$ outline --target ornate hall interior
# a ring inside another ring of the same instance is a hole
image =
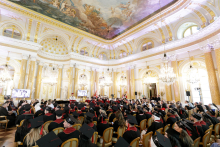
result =
[[[220,0],[150,0],[146,2],[145,0],[115,0],[103,3],[99,0],[67,0],[63,1],[59,0],[0,0],[0,101],[4,102],[4,96],[8,96],[12,95],[13,89],[30,89],[30,96],[26,100],[37,99],[49,100],[47,99],[66,100],[73,94],[77,99],[82,98],[77,94],[81,90],[86,91],[87,95],[84,99],[99,95],[111,98],[120,98],[125,96],[129,99],[151,98],[159,95],[161,99],[169,101],[175,100],[183,102],[187,100],[194,102],[200,101],[204,104],[214,103],[220,106]]]

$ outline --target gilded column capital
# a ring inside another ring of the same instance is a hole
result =
[[[220,49],[220,40],[218,39],[216,40],[215,40],[213,44],[214,50],[216,49]]]
[[[213,46],[211,44],[207,44],[207,45],[200,47],[200,51],[201,50],[205,53],[211,52],[213,50]]]
[[[113,72],[117,72],[117,69],[115,68],[113,68]]]
[[[74,67],[74,64],[71,64],[68,66],[73,67]]]
[[[31,58],[31,61],[36,61],[36,57],[35,56],[31,56],[30,60]]]
[[[59,68],[63,68],[63,64],[59,64],[58,67]]]
[[[29,56],[30,55],[24,54],[22,54],[22,59],[23,59],[27,60]]]
[[[37,63],[38,65],[43,66],[44,64],[45,63],[41,61],[37,61]]]

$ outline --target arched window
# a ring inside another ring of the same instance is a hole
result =
[[[183,38],[191,35],[199,31],[198,28],[198,26],[196,25],[192,26],[191,26],[186,29],[183,34]]]
[[[100,53],[99,55],[99,59],[103,60],[107,60],[108,58],[106,54],[104,53]]]
[[[121,50],[119,55],[119,59],[120,59],[127,56],[127,53],[125,51]]]
[[[179,27],[179,28],[177,32],[177,37],[178,39],[182,39],[183,38],[191,35],[199,31],[199,27],[196,23],[192,22],[187,22],[183,24]]]
[[[145,41],[142,45],[142,51],[144,51],[150,49],[154,47],[154,42],[150,40]]]
[[[3,32],[3,36],[10,37],[15,39],[19,39],[19,41],[22,37],[22,35],[20,31],[13,25],[12,26],[5,28]]]
[[[89,56],[89,54],[86,48],[84,48],[80,50],[80,54],[82,55]]]

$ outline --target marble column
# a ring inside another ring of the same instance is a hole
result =
[[[217,79],[215,71],[215,69],[212,56],[211,51],[210,45],[209,47],[208,45],[202,48],[203,52],[204,50],[205,59],[206,67],[208,75],[209,83],[210,91],[212,99],[212,102],[216,104],[216,105],[220,105],[220,97],[218,85]]]
[[[58,72],[57,85],[57,98],[61,98],[61,91],[62,77],[62,71],[63,65],[59,65],[58,68],[59,68]]]
[[[39,95],[40,97],[40,92],[42,79],[42,75],[43,63],[42,62],[38,62],[38,66],[37,77],[36,82],[35,95],[35,99],[39,99],[40,98]]]
[[[117,73],[115,68],[113,71],[113,89],[114,93],[113,91],[114,97],[117,97],[117,90],[118,92],[117,87]]]
[[[96,69],[92,68],[91,67],[90,78],[90,96],[93,96],[95,93],[94,88],[95,90],[94,86],[95,88],[95,71],[94,70]]]
[[[28,80],[27,85],[27,89],[30,89],[30,98],[32,98],[33,87],[34,85],[35,76],[35,72],[36,66],[35,68],[36,64],[36,58],[35,57],[31,57],[30,65],[29,69]]]
[[[134,71],[134,67],[132,67],[131,70],[131,99],[136,99],[135,94],[135,78]]]
[[[218,72],[218,77],[220,80],[220,40],[216,40],[214,44],[214,49],[217,66]]]
[[[75,86],[74,88],[74,92],[72,91],[73,87],[73,74],[74,70],[73,72],[74,68],[73,66],[75,65],[71,64],[70,63],[69,72],[69,79],[68,88],[68,92],[67,99],[70,97],[73,92],[75,97],[77,96],[77,93],[75,91]]]
[[[177,68],[178,64],[177,66],[177,61],[173,61],[172,60],[171,65],[173,68],[174,75],[175,73],[176,75],[177,80],[172,84],[173,94],[174,92],[174,97],[175,101],[180,101],[180,96],[179,85],[178,78],[179,80],[178,75],[178,66]]]
[[[28,55],[22,55],[21,65],[20,74],[21,74],[20,77],[18,88],[20,89],[24,89],[25,81],[26,71],[27,65]]]
[[[137,66],[134,66],[134,72],[135,86],[135,92],[139,93],[140,92],[141,92],[139,84],[140,84],[139,81],[138,69]],[[137,93],[137,98],[139,98],[139,96]]]
[[[127,84],[127,98],[130,99],[131,99],[131,93],[130,80],[130,68],[128,68],[126,72]]]
[[[171,89],[171,85],[165,85],[166,93],[166,100],[168,101],[172,101],[172,96]]]
[[[95,77],[97,78],[95,78],[96,82],[96,92],[95,90],[96,95],[99,95],[99,70],[98,72],[96,68],[95,74],[96,73]]]

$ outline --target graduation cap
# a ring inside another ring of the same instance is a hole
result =
[[[77,107],[78,103],[76,100],[74,103]]]
[[[75,106],[74,105],[74,104],[71,104],[70,106],[73,110]]]
[[[213,115],[215,115],[215,111],[214,111],[210,109],[209,112]]]
[[[144,113],[143,109],[141,108],[137,109],[141,112],[139,113]]]
[[[79,130],[81,132],[82,132],[84,140],[85,139],[90,139],[93,135],[93,134],[95,131],[92,127],[88,126],[85,122],[83,125]]]
[[[61,109],[61,107],[62,106],[58,105],[55,107]]]
[[[93,103],[89,103],[90,107],[95,107],[95,104]]]
[[[39,108],[44,109],[45,108],[43,104],[39,106],[41,107]]]
[[[205,112],[204,111],[204,110],[202,106],[200,105],[195,106],[199,109],[199,111]]]
[[[84,104],[79,104],[78,103],[77,108],[81,110],[81,108],[85,107],[82,105]]]
[[[147,110],[148,112],[150,110],[145,104],[143,108]]]
[[[209,112],[210,109],[208,105],[204,105]]]
[[[180,135],[181,134],[174,129],[173,128],[169,128],[166,132],[172,136],[176,136],[176,138],[179,138]]]
[[[115,147],[130,147],[130,145],[123,137],[119,137],[119,138],[114,146]]]
[[[57,107],[58,104],[56,103],[52,104],[55,106],[53,107]]]
[[[172,110],[178,113],[178,112],[177,108],[173,108]]]
[[[202,117],[203,116],[197,113],[195,113],[191,115],[198,120],[201,120]]]
[[[24,107],[25,111],[29,111],[31,109],[31,105],[29,104],[25,104]]]
[[[179,127],[184,129],[185,131],[185,129],[192,130],[186,123],[187,122],[181,121],[175,123],[179,126]]]
[[[195,124],[191,121],[186,119],[183,119],[183,123],[184,122],[187,124],[193,124],[191,125]]]
[[[169,109],[168,112],[172,114],[176,114],[174,113],[176,112],[171,109]]]
[[[39,116],[33,119],[31,119],[29,120],[31,124],[31,128],[37,128],[44,124],[43,115],[41,116]]]
[[[156,132],[157,135],[154,137],[153,138],[153,142],[154,142],[156,146],[168,147],[172,147],[170,140],[168,138],[161,134],[157,131]]]
[[[92,119],[94,116],[92,113],[88,112],[85,114],[88,119]]]
[[[129,115],[127,116],[127,120],[131,125],[135,124],[138,124],[136,119],[133,115]]]
[[[117,106],[113,106],[113,111],[118,111],[118,107]]]
[[[69,114],[68,117],[67,119],[66,117],[66,120],[69,124],[74,125],[75,121],[76,123],[77,121],[73,116]]]
[[[50,112],[51,111],[51,107],[48,106],[44,109]]]
[[[76,118],[80,115],[80,114],[75,111],[71,114]]]
[[[104,104],[100,102],[100,106],[103,107],[104,105]]]
[[[60,146],[58,145],[62,144],[62,140],[52,131],[51,132],[42,137],[38,140],[36,142],[39,147],[50,147],[48,146],[53,147],[51,146],[55,147]]]
[[[202,114],[203,116],[209,119],[212,119],[212,117],[208,114],[206,112]]]
[[[61,117],[63,113],[63,111],[62,110],[58,110],[56,111],[55,112],[56,116]]]
[[[124,109],[128,109],[128,105],[124,104],[123,107]]]

